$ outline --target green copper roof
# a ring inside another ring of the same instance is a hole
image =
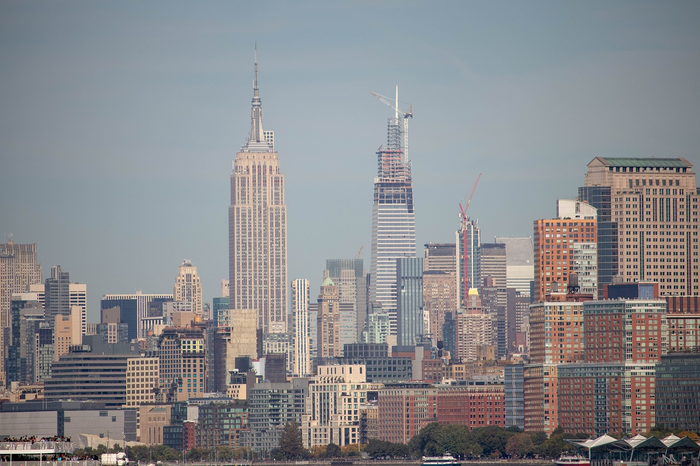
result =
[[[664,168],[686,167],[688,166],[687,162],[682,159],[676,158],[605,158],[601,157],[609,166],[618,167],[641,167]]]
[[[331,277],[326,277],[326,278],[322,284],[322,286],[335,286],[333,282],[330,278]]]

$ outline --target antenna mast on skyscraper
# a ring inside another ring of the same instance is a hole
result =
[[[409,110],[405,112],[399,108],[398,91],[398,84],[396,87],[396,92],[395,101],[393,102],[387,97],[370,91],[370,93],[376,97],[382,102],[394,110],[395,112],[394,118],[397,126],[399,123],[399,114],[403,115],[403,140],[404,138],[403,147],[404,163],[408,163],[408,118],[413,118],[412,105],[409,106]]]

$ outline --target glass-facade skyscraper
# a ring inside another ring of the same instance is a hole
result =
[[[474,288],[481,291],[481,238],[478,220],[472,220],[467,217],[462,220],[461,228],[456,232],[458,287],[458,300],[461,306],[465,308],[470,289]]]
[[[423,328],[423,258],[397,258],[396,274],[398,287],[397,296],[397,318],[398,324],[397,345],[402,346],[416,346],[420,341],[424,333]]]
[[[377,151],[378,165],[378,172],[374,182],[374,199],[372,219],[372,233],[370,279],[370,304],[374,313],[380,311],[388,313],[391,324],[391,334],[396,334],[397,287],[396,280],[396,259],[416,257],[416,237],[411,164],[406,155],[404,130],[397,111],[394,117],[389,119],[388,124],[387,144]]]

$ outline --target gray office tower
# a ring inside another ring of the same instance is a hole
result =
[[[367,313],[367,277],[363,267],[363,259],[328,259],[326,262],[326,268],[328,272],[328,276],[339,289],[339,299],[341,306],[344,304],[352,304],[356,329],[353,343],[361,340],[363,330],[365,329]]]
[[[404,121],[408,114],[402,116],[396,111],[393,118],[388,120],[387,144],[379,148],[377,153],[378,161],[378,172],[374,182],[374,189],[370,277],[370,303],[373,312],[386,312],[389,316],[391,334],[396,335],[397,290],[396,275],[396,260],[400,258],[416,258],[416,237],[411,164],[407,154]],[[398,89],[396,102],[398,108]]]
[[[507,427],[515,426],[524,430],[524,378],[523,374],[524,366],[521,364],[514,365],[508,365],[504,366],[504,391],[505,425]]]
[[[422,341],[423,333],[423,258],[399,258],[396,262],[397,298],[397,321],[398,325],[397,344],[401,346],[415,346]]]
[[[70,315],[71,311],[70,302],[69,277],[69,273],[62,270],[61,266],[54,266],[51,270],[51,276],[45,280],[45,300],[44,304],[46,321],[52,329],[55,324],[55,317],[58,315]]]
[[[38,375],[43,373],[37,369],[44,366],[43,376],[48,375],[48,370],[53,359],[53,351],[48,355],[49,361],[41,361],[39,356],[45,348],[40,345],[37,336],[41,333],[40,328],[44,322],[44,307],[30,294],[20,294],[14,296],[11,302],[11,344],[8,349],[7,369],[7,383],[8,387],[12,382],[18,382],[22,384],[31,384],[39,381]]]
[[[509,344],[507,337],[507,309],[508,305],[506,262],[506,245],[498,243],[483,243],[481,247],[481,270],[482,282],[481,295],[484,312],[493,316],[493,333],[497,357],[501,358],[506,355]]]

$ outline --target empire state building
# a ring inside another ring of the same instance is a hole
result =
[[[277,333],[286,332],[287,308],[287,236],[286,208],[284,196],[284,176],[281,172],[278,154],[274,147],[274,132],[263,130],[262,107],[258,86],[257,59],[256,54],[250,131],[247,141],[236,155],[231,176],[231,203],[229,209],[229,278],[230,284],[229,307],[233,310],[256,310],[258,317],[258,327],[265,333]]]

